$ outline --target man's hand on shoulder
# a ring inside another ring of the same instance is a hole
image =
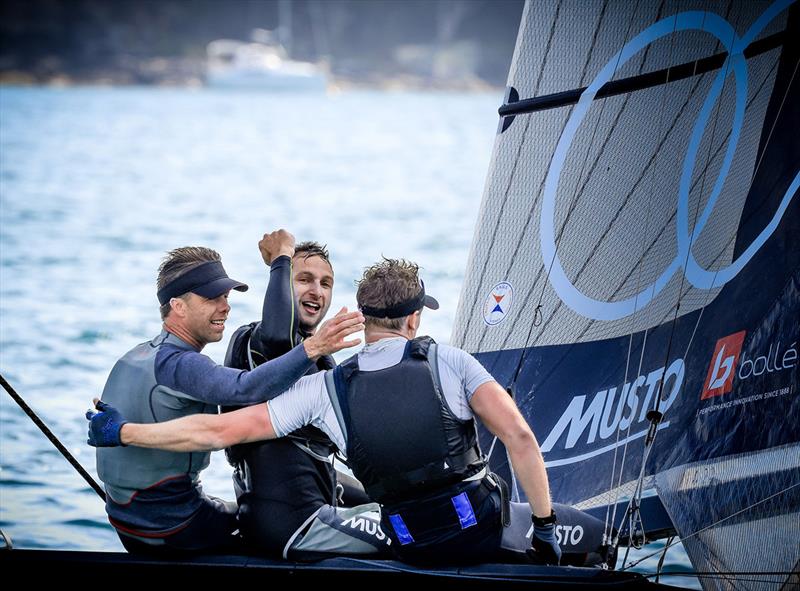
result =
[[[324,322],[313,336],[306,339],[303,343],[307,354],[310,359],[315,360],[324,355],[329,355],[343,349],[355,346],[361,343],[361,339],[357,338],[349,340],[344,339],[357,332],[364,330],[364,318],[360,311],[349,312],[345,306],[332,318]]]
[[[284,229],[280,229],[270,233],[266,233],[258,243],[259,248],[262,258],[267,265],[271,265],[272,261],[279,256],[285,255],[291,257],[294,255],[295,247],[295,238],[291,233]]]

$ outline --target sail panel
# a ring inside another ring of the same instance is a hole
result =
[[[677,217],[684,160],[689,160],[688,208],[692,222],[699,219],[712,193],[730,145],[734,147],[714,209],[693,242],[703,262],[713,269],[728,265],[741,209],[756,162],[755,153],[774,81],[779,48],[747,60],[747,83],[744,92],[729,73],[701,134],[694,158],[687,158],[698,115],[721,74],[733,66],[645,90],[593,101],[569,145],[561,165],[552,158],[576,109],[573,105],[515,117],[510,127],[498,135],[452,342],[474,352],[539,344],[553,344],[609,338],[658,325],[673,309],[684,279],[677,262]],[[640,2],[632,15],[630,3],[559,3],[533,3],[527,10],[509,82],[525,98],[587,85],[624,45],[663,14],[662,21],[680,9],[683,14],[699,7],[701,3]],[[688,31],[662,37],[632,56],[614,77],[643,73],[723,52],[725,44],[709,33]],[[543,227],[551,227],[568,291],[603,303],[621,301],[642,294],[630,313],[610,322],[597,318],[587,306],[569,305],[554,288],[553,257],[542,251],[539,237]],[[515,301],[499,323],[489,324],[482,308],[493,287],[502,281],[511,285]],[[761,3],[719,5],[745,31],[768,5]],[[714,300],[721,286],[687,290],[680,308],[684,315]],[[553,219],[543,216],[547,175],[558,167]],[[538,303],[546,320],[530,336],[518,327],[528,326]],[[785,15],[779,15],[755,37],[760,39],[785,25]],[[734,123],[739,96],[746,107],[740,130]],[[576,26],[587,32],[575,39]],[[646,289],[651,286],[659,290],[654,295]]]
[[[744,576],[737,580],[737,587],[765,591],[779,588],[786,583],[789,589],[788,574],[773,574],[790,571],[798,560],[798,537],[800,533],[800,484],[797,459],[800,455],[800,445],[795,444],[758,452],[738,455],[712,462],[701,462],[679,466],[656,475],[656,485],[661,500],[679,531],[683,532],[682,543],[693,564],[707,564],[716,572],[774,573]],[[732,588],[732,580],[740,577],[705,579],[703,588],[721,591]]]

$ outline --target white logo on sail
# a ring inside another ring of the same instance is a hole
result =
[[[716,358],[710,383],[709,389],[716,389],[722,387],[732,372],[734,359],[733,355],[726,357],[723,362],[723,356],[725,352],[725,346],[723,345]],[[720,376],[719,371],[724,368],[724,373]]]
[[[632,425],[646,422],[646,414],[653,406],[653,400],[659,389],[659,384],[664,381],[664,392],[668,392],[659,406],[660,412],[666,412],[674,403],[681,389],[685,373],[685,360],[678,358],[666,370],[662,367],[625,384],[619,395],[616,387],[607,388],[596,393],[585,409],[586,395],[575,396],[540,447],[543,453],[551,452],[566,432],[566,439],[563,450],[573,449],[580,441],[583,446],[594,444],[598,439],[607,440],[618,432],[625,435],[612,443],[576,456],[544,462],[549,467],[571,464],[605,453],[647,434],[647,428],[633,432]],[[661,422],[659,429],[667,428],[670,422]],[[644,393],[640,399],[640,389]],[[671,380],[671,387],[667,387]]]
[[[615,320],[631,315],[651,302],[666,286],[680,268],[689,282],[697,289],[719,288],[735,277],[759,250],[776,229],[790,202],[800,187],[800,170],[795,176],[769,223],[742,254],[726,268],[710,271],[699,264],[692,253],[692,247],[706,224],[721,192],[733,160],[744,120],[747,98],[747,65],[742,52],[764,28],[792,3],[788,0],[780,0],[770,6],[741,38],[733,27],[719,15],[709,12],[693,11],[680,13],[657,22],[638,34],[610,59],[583,93],[573,110],[556,147],[544,185],[540,224],[541,251],[551,284],[563,302],[578,314],[598,320]],[[679,31],[704,31],[714,35],[729,53],[725,64],[716,76],[693,129],[683,163],[677,199],[676,232],[678,248],[674,259],[654,282],[624,300],[608,302],[594,299],[581,292],[567,276],[557,252],[555,236],[556,199],[562,170],[575,135],[600,88],[631,58],[654,41]],[[735,81],[735,101],[732,127],[723,161],[704,210],[697,219],[694,229],[689,228],[689,194],[697,156],[707,125],[724,85],[725,79],[732,71]]]

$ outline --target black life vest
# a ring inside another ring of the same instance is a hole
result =
[[[280,555],[289,539],[307,520],[309,516],[324,505],[336,505],[336,473],[329,457],[337,448],[322,431],[312,426],[306,426],[281,439],[249,443],[226,449],[227,458],[234,468],[233,481],[239,508],[240,525],[246,540],[261,553],[265,552]],[[267,360],[255,350],[251,350],[251,336],[258,322],[238,328],[232,337],[225,359],[225,366],[241,369],[252,369]],[[331,357],[322,357],[309,373],[332,368],[334,363]],[[232,410],[236,407],[225,407],[223,411]]]
[[[225,357],[224,366],[229,367],[251,370],[268,360],[259,353],[251,348],[251,335],[260,322],[254,322],[237,329],[232,336]],[[328,461],[329,456],[337,451],[335,446],[327,435],[315,426],[307,425],[287,435],[297,446],[310,455],[321,461]],[[247,452],[264,446],[265,442],[256,442],[229,447],[225,450],[228,461],[234,468],[241,461]],[[318,359],[315,367],[311,368],[306,375],[333,368],[335,364],[331,356],[323,356]],[[241,406],[226,406],[221,408],[222,412],[227,412],[241,408]]]
[[[383,504],[400,502],[444,490],[480,472],[486,465],[486,459],[481,455],[474,420],[460,420],[450,409],[442,391],[436,357],[435,344],[430,337],[420,337],[408,342],[401,361],[392,367],[374,371],[363,371],[359,369],[357,356],[350,358],[332,372],[332,377],[326,380],[334,407],[341,418],[347,437],[348,464],[364,486],[370,498]]]

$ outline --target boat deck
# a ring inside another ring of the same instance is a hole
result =
[[[40,573],[49,578],[74,575],[78,577],[99,580],[103,578],[128,583],[145,582],[151,585],[161,577],[179,577],[186,583],[244,582],[309,584],[318,583],[332,584],[415,583],[414,579],[430,583],[456,583],[463,589],[529,585],[533,583],[554,586],[597,588],[629,588],[676,589],[668,586],[653,584],[637,573],[605,571],[596,568],[556,567],[508,564],[486,564],[464,567],[439,567],[421,568],[393,561],[338,557],[311,563],[297,563],[250,556],[201,556],[178,560],[159,560],[122,553],[15,549],[0,551],[0,566],[7,577],[18,572],[29,581]]]

